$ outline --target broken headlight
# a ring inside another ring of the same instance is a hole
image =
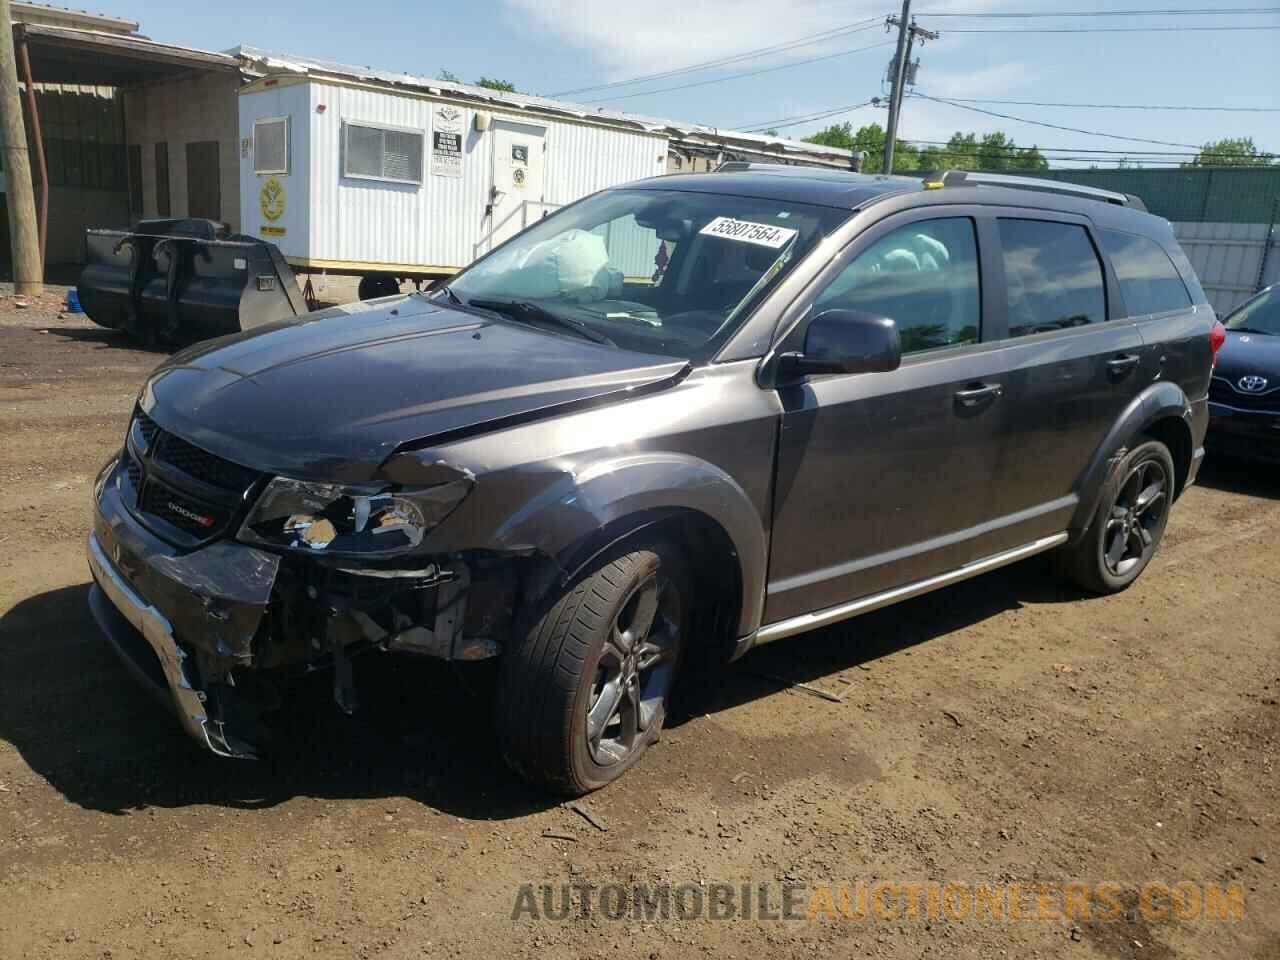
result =
[[[279,477],[270,482],[239,531],[240,541],[313,553],[348,555],[396,555],[414,550],[429,530],[444,520],[471,490],[470,480],[462,479],[423,488],[399,488],[388,485],[356,486],[309,482]]]

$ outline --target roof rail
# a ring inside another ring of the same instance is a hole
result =
[[[931,177],[926,180],[926,184],[939,183],[945,187],[965,185],[982,185],[1001,186],[1018,189],[1026,189],[1097,200],[1130,207],[1145,212],[1147,208],[1141,199],[1133,195],[1061,181],[1004,174],[954,170],[949,170],[937,179]]]

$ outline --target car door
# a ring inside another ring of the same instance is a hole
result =
[[[992,532],[979,546],[988,552],[1013,547],[1066,530],[1084,492],[1079,489],[1084,473],[1107,433],[1142,387],[1142,339],[1133,321],[1126,319],[1113,275],[1100,252],[1095,230],[1085,217],[1048,211],[1005,208],[995,217],[999,286],[993,294],[1004,309],[1009,415],[1006,447],[995,478],[992,505],[996,517]]]
[[[986,273],[978,236],[988,231],[979,208],[957,207],[911,211],[886,219],[861,235],[841,257],[819,276],[791,316],[802,317],[776,349],[799,349],[806,320],[830,308],[854,309],[892,317],[898,324],[904,354],[901,367],[893,372],[813,377],[778,390],[783,407],[775,488],[766,624],[827,607],[950,570],[967,553],[964,543],[983,522],[1008,411],[1003,389],[1005,370],[999,346],[982,342]]]

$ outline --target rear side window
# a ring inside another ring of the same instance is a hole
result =
[[[1080,225],[1048,221],[1002,218],[998,220],[1009,301],[1009,336],[1016,337],[1102,322],[1106,319],[1106,300],[1102,267],[1087,231]]]
[[[885,235],[855,257],[815,300],[814,313],[830,309],[853,309],[892,318],[898,325],[903,353],[974,342],[978,339],[981,315],[978,258],[973,221],[967,218],[948,218],[910,223]]]
[[[1191,302],[1187,289],[1168,254],[1154,241],[1146,237],[1114,231],[1102,230],[1099,235],[1103,248],[1110,258],[1118,278],[1123,299],[1130,315],[1137,316],[1189,308]]]

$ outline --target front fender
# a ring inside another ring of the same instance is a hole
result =
[[[1136,439],[1158,421],[1172,418],[1180,421],[1186,431],[1188,450],[1194,449],[1192,423],[1193,417],[1191,403],[1181,387],[1170,381],[1160,381],[1147,387],[1126,406],[1099,446],[1076,487],[1082,493],[1070,527],[1073,541],[1087,528],[1096,510],[1103,487]]]
[[[744,636],[758,628],[762,616],[768,545],[764,520],[745,491],[732,477],[708,461],[686,454],[646,451],[564,468],[533,497],[514,510],[490,534],[488,548],[500,550],[533,550],[555,559],[566,569],[572,569],[582,550],[604,531],[626,526],[627,518],[649,518],[687,509],[704,516],[719,526],[736,552],[741,590],[738,636]]]

